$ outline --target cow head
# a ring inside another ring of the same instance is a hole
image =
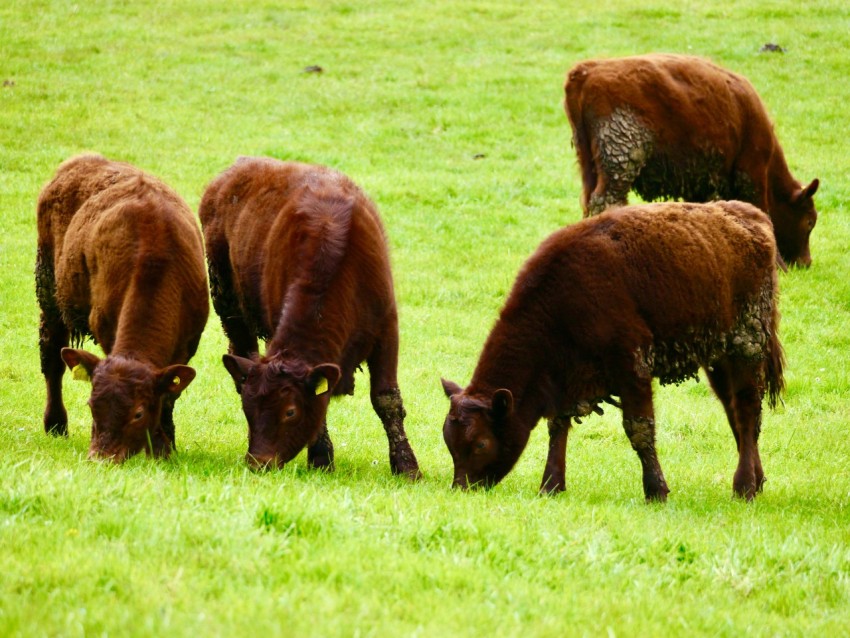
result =
[[[336,364],[326,363],[312,367],[298,361],[285,361],[279,358],[253,360],[228,354],[223,356],[223,363],[235,382],[242,399],[242,405],[249,427],[249,445],[246,460],[253,468],[281,467],[296,456],[303,448],[316,442],[322,431],[330,397],[340,377],[340,369]]]
[[[76,378],[90,380],[92,385],[91,395],[88,402],[93,418],[89,459],[98,458],[121,462],[143,450],[156,457],[168,457],[173,443],[164,431],[161,421],[163,402],[166,398],[172,401],[190,384],[196,374],[194,369],[185,365],[174,365],[158,370],[145,363],[120,356],[112,356],[102,359],[84,350],[62,348],[61,356]]]
[[[775,202],[771,212],[779,253],[787,264],[806,267],[810,266],[812,261],[810,253],[809,237],[817,221],[817,212],[814,204],[813,197],[819,186],[819,180],[815,179],[808,186],[795,189],[787,201]]]
[[[518,423],[514,412],[513,397],[508,389],[498,389],[488,395],[469,394],[452,381],[442,380],[444,392],[451,402],[450,409],[443,426],[443,436],[454,463],[453,487],[465,489],[478,486],[491,487],[500,482],[512,468],[518,459],[528,440],[529,431]]]

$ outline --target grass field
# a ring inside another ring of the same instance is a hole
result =
[[[0,5],[0,558],[0,636],[295,636],[850,635],[850,282],[847,252],[850,241],[847,52],[850,48],[850,8],[844,0],[686,2],[453,2],[446,0],[289,2],[52,2],[9,0]],[[657,389],[658,451],[672,492],[666,506],[644,504],[638,463],[613,409],[573,429],[567,463],[568,492],[553,499],[536,496],[548,440],[541,426],[511,476],[490,492],[450,491],[451,461],[440,434],[448,404],[439,385],[441,375],[464,385],[520,264],[550,231],[580,218],[578,173],[561,104],[564,72],[580,59],[651,51],[700,54],[749,77],[768,106],[793,173],[802,182],[820,177],[812,269],[781,274],[782,337],[788,358],[785,406],[766,415],[760,447],[769,483],[752,504],[730,498],[736,448],[720,406],[704,382]],[[359,375],[356,394],[333,402],[328,421],[337,451],[335,474],[310,472],[303,454],[280,472],[252,474],[241,461],[247,447],[245,419],[220,357],[227,347],[218,320],[212,316],[193,365],[200,372],[175,411],[180,454],[162,463],[137,456],[121,467],[89,462],[88,385],[66,381],[70,438],[48,438],[41,429],[44,392],[37,347],[38,314],[33,281],[36,194],[62,160],[85,149],[133,163],[169,182],[195,209],[206,184],[241,153],[324,163],[346,172],[378,202],[390,238],[401,319],[400,381],[408,414],[407,430],[425,476],[415,486],[390,476],[384,432],[369,405],[367,374]],[[758,53],[767,41],[781,44],[786,53]]]

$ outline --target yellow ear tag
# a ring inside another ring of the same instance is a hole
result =
[[[90,377],[85,367],[80,364],[78,364],[72,368],[72,375],[74,380],[90,381]]]
[[[315,395],[320,395],[328,391],[328,382],[325,377],[321,377],[316,386],[315,391]]]
[[[180,377],[179,376],[175,376],[173,380],[173,385],[178,386],[180,385],[181,381]]]

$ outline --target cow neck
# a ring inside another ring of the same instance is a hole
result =
[[[305,291],[296,292],[288,295],[272,338],[266,350],[266,357],[272,357],[279,354],[286,356],[295,355],[307,363],[315,365],[328,362],[335,362],[339,361],[343,340],[338,333],[337,323],[323,316],[320,298]]]
[[[490,396],[497,389],[504,388],[511,390],[517,421],[526,431],[533,429],[551,401],[547,395],[551,385],[546,373],[547,367],[544,358],[556,354],[548,351],[553,345],[541,338],[546,329],[539,323],[540,315],[531,318],[534,313],[514,313],[514,317],[505,317],[504,313],[491,332],[486,342],[469,387],[469,394],[480,393]]]
[[[781,146],[776,142],[771,156],[769,168],[767,172],[768,180],[766,197],[767,203],[767,213],[772,216],[775,212],[775,203],[782,201],[789,201],[795,192],[800,189],[800,185],[790,172]]]
[[[117,326],[114,344],[109,354],[147,362],[157,369],[173,363],[173,359],[181,332],[180,319],[183,300],[176,287],[163,287],[152,294],[140,294],[136,291],[130,290],[126,295]]]

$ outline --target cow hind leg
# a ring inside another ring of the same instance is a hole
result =
[[[736,437],[739,459],[733,481],[733,494],[751,501],[763,488],[765,478],[758,449],[758,439],[760,434],[763,392],[760,381],[761,377],[761,363],[750,363],[725,361],[715,365],[714,370],[708,374],[713,388],[723,404],[731,427]]]
[[[555,418],[548,421],[549,439],[549,450],[540,489],[540,494],[555,494],[564,491],[566,483],[565,476],[565,459],[568,434],[571,427],[570,417],[565,416]]]
[[[328,431],[326,422],[322,425],[322,430],[316,442],[308,447],[308,466],[313,468],[324,469],[330,471],[334,470],[334,451],[333,444]]]
[[[370,373],[370,397],[373,408],[381,420],[388,439],[391,471],[395,474],[403,475],[412,480],[418,480],[421,476],[417,460],[408,440],[404,427],[404,419],[406,414],[396,376],[398,348],[397,330],[388,330],[384,336],[384,340],[376,346],[367,361]]]
[[[631,111],[624,109],[617,109],[608,117],[597,122],[594,139],[591,145],[596,164],[597,179],[593,190],[587,198],[586,209],[589,216],[600,213],[610,207],[627,205],[628,194],[652,153],[653,143],[652,136]]]
[[[714,365],[706,371],[710,384],[715,394],[722,403],[729,424],[734,436],[736,444],[736,448],[740,453],[740,436],[735,415],[734,400],[734,394],[731,385],[729,374],[728,364],[723,361]]]
[[[666,501],[669,490],[658,460],[655,444],[655,426],[652,396],[651,379],[638,379],[632,386],[621,392],[621,400],[623,415],[623,427],[633,448],[638,455],[642,468],[644,493],[647,501]]]
[[[421,475],[415,455],[409,443],[403,424],[406,413],[399,388],[395,387],[378,393],[372,393],[371,400],[374,410],[381,420],[388,439],[391,470],[394,474],[404,475],[413,480],[419,479]]]

